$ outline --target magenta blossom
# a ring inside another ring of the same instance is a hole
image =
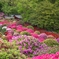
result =
[[[34,33],[34,30],[30,29],[25,30],[30,33]]]
[[[12,34],[10,32],[7,36],[6,34],[6,38],[8,41],[12,39]]]
[[[33,37],[38,38],[38,34],[34,33],[31,33],[31,37],[32,35]]]
[[[31,58],[34,59],[59,59],[59,52],[54,53],[56,54],[45,54],[38,56]]]

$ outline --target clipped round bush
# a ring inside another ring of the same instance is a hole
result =
[[[40,34],[40,32],[38,31],[36,31],[33,33]]]
[[[33,29],[34,31],[34,27],[30,25],[26,27],[29,29]]]
[[[48,46],[52,46],[51,47],[55,45],[59,45],[59,42],[58,44],[57,40],[53,39],[49,39],[51,38],[44,40],[44,43],[48,45]]]
[[[38,34],[34,33],[31,33],[31,37],[32,35],[33,37],[38,38]]]
[[[19,51],[18,47],[15,42],[13,42],[11,43],[5,40],[4,40],[0,47],[0,59],[26,59],[26,56],[20,53],[20,49]]]
[[[20,22],[19,20],[17,24],[21,24],[24,25],[24,21],[22,20],[20,20]]]
[[[3,48],[0,52],[0,59],[26,59],[26,56],[25,55],[20,53],[19,50],[15,49],[8,49],[6,52]]]
[[[46,39],[47,38],[47,34],[43,33],[42,33],[38,35],[40,37],[38,38],[42,38]]]
[[[22,31],[21,33],[20,31],[20,35],[30,35],[30,33],[26,31]]]
[[[55,53],[59,51],[59,46],[55,45],[56,46],[51,47],[49,51],[47,52],[50,53]]]
[[[55,39],[59,42],[59,38]]]
[[[34,30],[30,29],[25,30],[30,33],[34,33]]]
[[[47,53],[49,49],[49,47],[45,44],[40,43],[39,40],[31,36],[29,37],[28,37],[22,40],[17,44],[20,45],[19,48],[21,53],[22,53],[29,57],[35,56]]]
[[[55,39],[56,38],[52,35],[48,35],[47,38]]]

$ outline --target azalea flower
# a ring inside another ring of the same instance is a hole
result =
[[[34,30],[30,29],[25,30],[30,33],[34,33]]]
[[[7,36],[6,34],[6,38],[8,41],[12,39],[12,34],[10,32]]]
[[[54,53],[56,54],[45,54],[38,56],[33,57],[32,59],[59,59],[59,52]]]
[[[40,37],[37,35],[39,34],[34,33],[30,33],[32,34],[30,35],[36,38]]]
[[[43,33],[42,32],[39,36],[38,34],[39,38],[41,38],[39,37],[46,39],[47,38],[47,34]]]

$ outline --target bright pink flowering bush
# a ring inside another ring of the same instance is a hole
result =
[[[59,59],[59,52],[54,53],[56,54],[45,54],[38,56],[31,58],[34,59]]]
[[[25,31],[28,29],[26,28],[21,25],[17,25],[16,30],[20,32]]]
[[[8,41],[12,39],[12,34],[10,32],[7,36],[6,34],[6,38]]]
[[[12,28],[16,28],[16,23],[12,23],[14,24],[11,24],[7,27]]]
[[[38,38],[42,38],[46,39],[47,38],[47,34],[43,33],[42,33],[38,35],[40,37]]]
[[[49,51],[49,47],[45,44],[41,44],[38,39],[35,38],[31,36],[28,36],[24,35],[26,36],[22,35],[19,39],[21,40],[16,43],[19,45],[20,52],[26,55],[26,56],[30,56],[30,57],[39,55],[47,53]]]
[[[30,33],[34,33],[34,30],[30,29],[25,30]]]
[[[32,35],[33,37],[38,38],[38,34],[34,33],[31,33],[31,37]]]
[[[47,38],[47,34],[43,33],[42,33],[38,35],[38,38],[40,42],[42,42]]]

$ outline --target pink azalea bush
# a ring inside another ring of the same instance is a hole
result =
[[[34,30],[30,29],[25,30],[30,33],[34,33]]]
[[[16,28],[16,23],[12,23],[14,24],[11,24],[7,27],[12,28]]]
[[[56,54],[45,54],[38,56],[31,58],[34,59],[59,59],[59,52],[54,53]]]
[[[6,34],[6,38],[8,41],[12,39],[12,34],[10,32],[7,36]]]
[[[25,31],[28,29],[26,28],[21,25],[17,25],[16,30],[20,32]]]
[[[33,37],[38,38],[38,34],[34,33],[31,33],[31,37],[32,35]]]
[[[38,39],[35,38],[31,36],[28,36],[24,35],[26,36],[22,35],[22,36],[18,38],[21,40],[16,43],[19,45],[20,52],[26,55],[31,57],[34,56],[44,54],[48,52],[49,48],[46,44],[41,44]]]
[[[42,33],[38,35],[39,37],[40,39],[40,37],[46,39],[47,38],[47,34],[43,33]]]
[[[47,34],[43,33],[42,33],[38,35],[38,38],[40,42],[44,41],[47,37]]]
[[[59,38],[55,39],[59,42]]]

